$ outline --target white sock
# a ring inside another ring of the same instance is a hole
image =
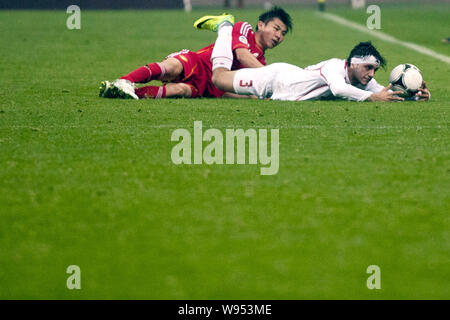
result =
[[[219,26],[218,29],[219,31],[222,27],[226,26],[230,26],[233,27],[233,24],[231,22],[227,21],[223,21]]]
[[[226,68],[230,71],[233,63],[232,40],[232,32],[233,26],[229,23],[224,23],[220,25],[218,32],[218,36],[216,41],[212,52],[211,59],[213,63],[212,70],[214,70],[217,68]]]

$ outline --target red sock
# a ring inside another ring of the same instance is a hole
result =
[[[149,82],[152,80],[158,80],[164,76],[165,72],[165,68],[158,63],[153,63],[146,65],[135,70],[125,76],[121,77],[121,79],[126,79],[134,83],[144,83]]]
[[[164,86],[146,86],[139,88],[135,89],[135,92],[137,96],[141,99],[148,98],[152,98],[157,99],[166,97],[166,87]]]

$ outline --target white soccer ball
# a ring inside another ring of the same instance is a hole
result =
[[[391,90],[394,91],[400,91],[404,92],[399,96],[408,97],[412,96],[417,93],[423,82],[423,78],[420,70],[415,66],[411,64],[402,64],[395,67],[391,72],[389,77],[389,81],[392,85]]]

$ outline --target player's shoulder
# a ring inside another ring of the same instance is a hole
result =
[[[327,70],[330,69],[335,70],[336,68],[340,68],[344,69],[345,65],[345,61],[336,58],[332,58],[330,59],[321,61],[321,62],[311,65],[308,66],[303,69],[308,70],[314,70],[323,69]]]
[[[235,23],[233,28],[235,32],[236,31],[240,33],[239,34],[246,36],[250,33],[253,32],[252,26],[247,22],[245,21],[238,21],[240,22]]]
[[[346,60],[337,58],[332,58],[327,60],[326,60],[321,63],[323,67],[324,70],[328,70],[330,72],[336,72],[341,74],[345,74],[346,66]]]
[[[333,58],[323,61],[324,64],[326,64],[339,67],[345,67],[346,61],[345,59]]]

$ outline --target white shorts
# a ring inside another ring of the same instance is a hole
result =
[[[261,99],[270,98],[273,93],[272,86],[275,79],[278,71],[280,70],[276,66],[284,63],[277,63],[259,68],[249,68],[241,69],[237,71],[234,77],[233,83],[234,91],[239,94],[248,95],[254,95]]]
[[[259,68],[255,68],[241,69],[236,72],[233,83],[233,86],[236,93],[246,95],[255,95],[261,99],[270,98],[273,100],[296,100],[301,92],[303,85],[300,83],[300,89],[298,83],[302,81],[299,79],[308,79],[309,77],[308,72],[296,66],[285,63],[276,63]]]

